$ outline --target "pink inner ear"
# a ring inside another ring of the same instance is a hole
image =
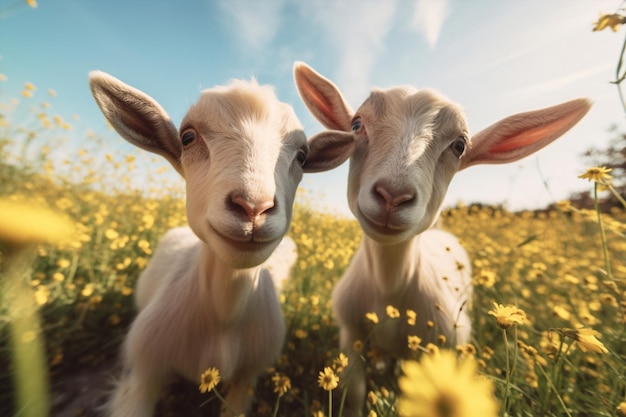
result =
[[[327,105],[327,101],[324,96],[323,96],[316,91],[312,91],[308,89],[307,90],[310,99],[324,116],[335,124],[337,124],[337,120],[333,117],[333,113],[329,109]]]
[[[329,123],[331,123],[330,128],[334,130],[345,130],[341,118],[338,118],[336,112],[333,108],[331,100],[323,92],[314,88],[310,88],[307,84],[306,88],[306,92],[309,99],[315,106],[320,113],[326,118]],[[323,89],[325,87],[321,86],[319,87]],[[341,109],[337,110],[341,112]]]
[[[561,119],[549,124],[541,125],[535,128],[529,128],[519,131],[517,131],[503,139],[499,140],[495,145],[489,148],[489,153],[501,153],[508,152],[535,144],[538,149],[546,145],[560,136],[568,130],[579,119],[575,113],[574,115]]]
[[[546,127],[543,127],[525,131],[521,134],[513,134],[498,142],[488,150],[491,153],[499,153],[511,151],[534,143],[546,137],[546,133],[544,132],[552,130]]]

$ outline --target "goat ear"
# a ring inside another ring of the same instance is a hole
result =
[[[305,172],[310,173],[326,171],[337,167],[347,160],[352,154],[356,144],[353,133],[329,130],[320,133],[309,139],[309,151],[303,168]]]
[[[101,71],[92,71],[89,75],[90,88],[97,103],[107,120],[121,136],[129,142],[141,148],[165,157],[179,173],[183,175],[180,159],[182,148],[176,128],[165,111],[154,99],[142,92]]]
[[[294,67],[294,77],[297,88],[302,99],[309,110],[324,127],[333,130],[338,130],[347,132],[351,130],[351,123],[354,112],[344,99],[339,89],[329,80],[318,73],[306,64],[302,62],[295,62]]]
[[[471,145],[461,159],[460,170],[477,164],[498,164],[516,161],[539,150],[555,140],[569,130],[587,113],[591,106],[591,101],[581,98],[543,109],[521,113],[507,117],[472,136]]]

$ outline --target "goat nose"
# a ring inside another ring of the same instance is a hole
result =
[[[382,183],[379,183],[374,186],[374,193],[378,198],[382,197],[386,206],[386,209],[389,210],[396,208],[402,204],[406,204],[412,202],[415,198],[416,193],[414,189],[404,188],[400,188],[389,191],[390,187],[389,187]]]
[[[257,201],[252,201],[240,195],[234,194],[231,197],[231,201],[235,207],[240,209],[246,214],[249,219],[254,219],[263,214],[265,214],[275,206],[273,198],[261,199]]]

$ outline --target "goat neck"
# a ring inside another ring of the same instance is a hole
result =
[[[369,270],[373,276],[380,293],[384,295],[391,295],[405,287],[407,283],[413,278],[417,269],[417,259],[412,255],[416,249],[416,245],[419,239],[419,235],[401,242],[386,244],[381,243],[364,234],[362,240],[360,251],[362,251]]]
[[[198,269],[199,291],[198,298],[202,300],[212,300],[205,303],[212,311],[223,325],[228,325],[237,321],[241,317],[249,299],[254,293],[258,286],[262,271],[262,267],[257,267],[242,269],[233,268],[216,256],[207,245],[203,244],[200,253],[200,260]]]

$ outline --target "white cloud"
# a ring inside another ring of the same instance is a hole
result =
[[[221,10],[234,21],[233,33],[242,41],[244,45],[253,49],[259,49],[265,46],[272,41],[280,27],[281,21],[281,14],[284,4],[284,0],[265,0],[261,1],[249,0],[220,0],[219,3]]]
[[[309,16],[315,24],[321,26],[321,32],[326,34],[325,41],[335,49],[337,60],[335,74],[326,74],[339,86],[349,102],[355,107],[358,103],[353,102],[368,93],[371,87],[369,83],[371,72],[377,59],[384,50],[384,42],[386,36],[393,26],[393,20],[396,9],[396,1],[362,0],[357,2],[349,1],[316,1],[299,3],[305,15]]]
[[[450,14],[449,0],[416,0],[411,22],[411,26],[413,30],[420,32],[424,35],[431,49],[434,49],[439,38],[443,24]]]
[[[557,90],[561,89],[573,83],[606,71],[613,69],[614,64],[601,65],[583,69],[549,81],[523,87],[512,90],[503,95],[507,98],[512,97],[518,99],[522,99],[542,95]]]

